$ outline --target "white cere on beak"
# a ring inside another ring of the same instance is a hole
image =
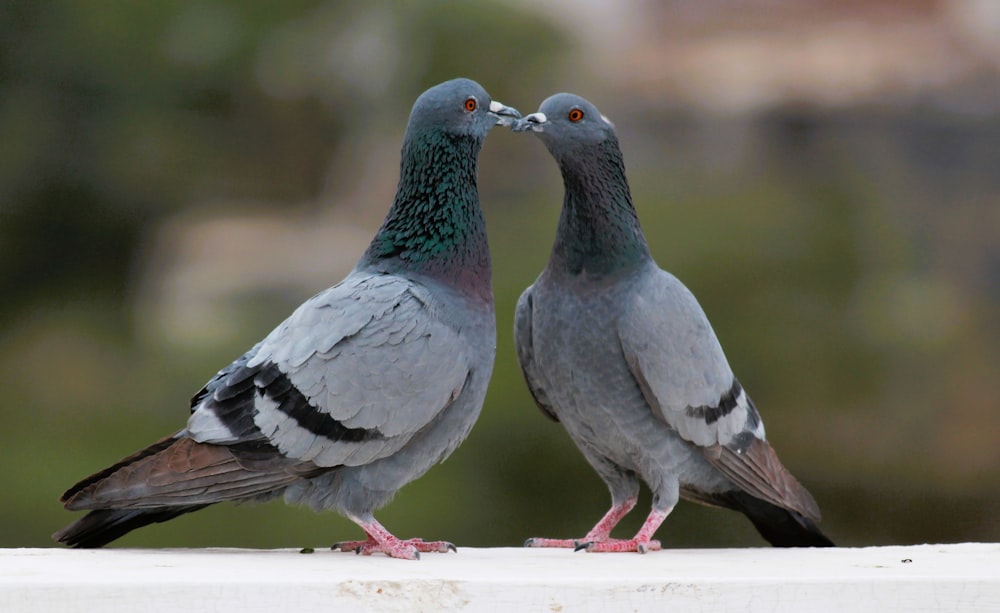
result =
[[[519,112],[515,109],[507,106],[500,102],[495,100],[491,100],[489,107],[490,114],[497,118],[496,125],[508,127],[514,126],[521,116]]]
[[[545,114],[540,112],[536,112],[525,116],[516,123],[513,129],[516,132],[526,132],[524,131],[542,132],[547,122],[547,118]]]
[[[545,114],[540,112],[536,112],[526,116],[519,122],[520,128],[518,131],[530,130],[536,132],[541,132],[544,130],[544,126],[547,122],[547,118]]]

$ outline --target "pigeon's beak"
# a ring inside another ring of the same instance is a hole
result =
[[[514,108],[506,106],[496,100],[490,101],[489,114],[496,117],[497,121],[495,125],[502,126],[513,126],[521,117],[521,113]]]
[[[527,131],[542,132],[547,122],[547,118],[544,113],[538,112],[528,115],[516,122],[512,129],[515,132],[522,132]]]

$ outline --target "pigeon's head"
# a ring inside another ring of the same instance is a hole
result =
[[[549,150],[555,153],[576,149],[581,146],[599,144],[614,136],[614,126],[610,120],[599,112],[593,104],[580,96],[568,93],[558,93],[543,101],[537,112],[528,115],[516,122],[512,129],[516,132],[532,131],[541,138]]]
[[[492,99],[483,87],[471,79],[457,78],[431,87],[418,97],[413,106],[409,119],[408,132],[420,131],[432,128],[449,133],[484,138],[490,129],[496,125],[511,126],[522,116],[517,110]]]

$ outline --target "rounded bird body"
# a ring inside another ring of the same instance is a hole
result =
[[[519,335],[518,342],[529,344],[533,362],[528,370],[533,383],[545,391],[547,404],[557,420],[562,423],[582,453],[609,486],[617,503],[637,496],[640,479],[652,489],[656,508],[669,509],[676,505],[682,486],[697,483],[705,491],[716,492],[730,488],[728,480],[712,467],[703,454],[651,409],[623,348],[623,336],[633,326],[626,315],[634,312],[636,302],[643,298],[648,282],[649,262],[609,279],[575,281],[546,271],[522,297],[518,307],[518,322],[530,319],[530,337]],[[690,345],[691,329],[669,329],[650,341],[667,345]],[[689,378],[686,373],[677,373],[678,378]]]
[[[488,247],[476,183],[478,153],[490,128],[519,118],[517,111],[492,100],[479,83],[458,78],[426,90],[414,104],[403,145],[399,188],[385,221],[356,267],[343,281],[308,300],[258,344],[211,379],[193,399],[186,428],[79,482],[62,495],[66,508],[91,512],[53,536],[61,542],[78,547],[100,547],[132,530],[224,501],[263,500],[284,496],[286,501],[339,512],[360,525],[367,540],[336,544],[340,549],[414,559],[423,551],[448,551],[451,543],[398,539],[376,521],[372,512],[390,501],[396,491],[448,456],[467,437],[481,409],[495,354],[495,326]]]
[[[702,308],[688,288],[653,262],[633,206],[623,160],[613,126],[589,101],[571,94],[557,94],[544,101],[538,111],[519,121],[514,130],[535,132],[560,166],[565,189],[564,202],[550,259],[544,271],[519,299],[515,319],[515,338],[520,364],[533,396],[543,412],[561,423],[612,492],[612,509],[582,539],[528,539],[532,546],[586,547],[590,551],[645,551],[661,547],[652,536],[680,498],[744,511],[765,538],[776,545],[832,545],[815,525],[820,511],[811,496],[782,465],[766,440],[763,424],[750,398],[733,375],[722,348]],[[653,490],[653,510],[634,539],[610,539],[610,530],[635,506],[640,478]]]
[[[397,490],[449,456],[469,434],[480,413],[494,360],[496,343],[495,318],[491,303],[483,304],[478,298],[466,296],[434,280],[424,279],[425,289],[411,299],[419,306],[419,313],[400,324],[393,323],[396,333],[386,335],[380,356],[372,354],[364,366],[371,376],[350,376],[342,378],[362,397],[374,396],[370,390],[356,388],[366,379],[383,393],[376,397],[386,403],[381,406],[360,399],[357,405],[365,408],[355,417],[367,420],[378,414],[406,416],[408,421],[382,433],[386,438],[399,437],[400,441],[359,458],[334,459],[337,470],[315,478],[294,483],[284,493],[287,502],[305,504],[316,510],[334,509],[353,517],[360,517],[368,510],[381,507],[390,501]],[[439,408],[418,419],[419,409]]]

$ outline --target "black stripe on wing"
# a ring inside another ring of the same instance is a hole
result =
[[[253,417],[256,410],[256,401],[257,385],[254,379],[260,369],[246,367],[247,362],[253,357],[253,350],[238,359],[211,379],[191,400],[192,411],[197,410],[210,411],[216,416],[235,438],[245,441],[264,440],[264,436],[255,423]]]
[[[314,405],[294,386],[289,377],[270,361],[249,368],[246,364],[252,356],[252,351],[234,362],[231,366],[214,377],[192,400],[192,407],[212,411],[233,435],[244,441],[262,440],[266,438],[254,421],[258,398],[267,397],[276,409],[294,420],[298,425],[312,434],[334,441],[361,442],[385,439],[384,435],[376,428],[356,428],[348,427]]]
[[[713,407],[709,406],[689,407],[686,408],[686,413],[688,417],[697,418],[702,418],[706,424],[710,425],[729,414],[736,408],[738,398],[743,389],[738,381],[734,379],[733,384],[729,391],[722,395],[717,405]]]
[[[277,405],[277,409],[296,421],[298,425],[311,433],[334,441],[361,442],[384,439],[382,432],[376,428],[356,428],[348,427],[314,405],[292,384],[287,375],[271,362],[264,362],[254,380],[258,385],[259,392],[265,395]]]

